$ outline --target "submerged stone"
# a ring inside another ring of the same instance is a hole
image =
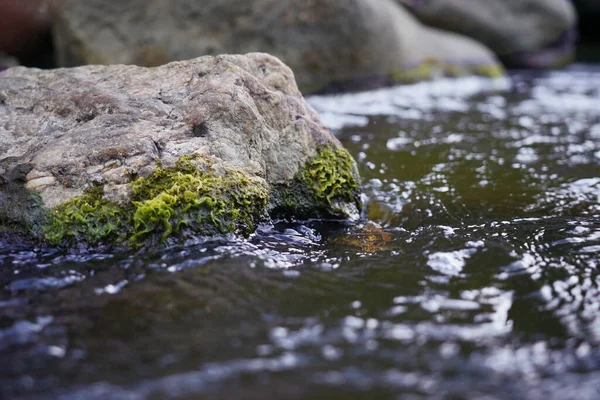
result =
[[[180,242],[191,236],[235,233],[247,235],[262,221],[278,216],[340,218],[352,217],[360,207],[359,178],[354,160],[320,121],[315,111],[305,102],[297,88],[291,70],[275,58],[265,54],[254,53],[243,56],[204,57],[154,68],[127,66],[93,66],[47,71],[23,68],[8,69],[0,77],[0,231],[23,233],[54,245],[84,243],[93,245],[106,244],[135,247],[162,242]]]

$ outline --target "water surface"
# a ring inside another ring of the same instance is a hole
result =
[[[356,94],[310,98],[311,103],[359,162],[365,193],[364,217],[356,222],[283,221],[262,228],[250,238],[219,238],[190,246],[144,253],[72,252],[0,245],[0,398],[85,399],[221,398],[252,399],[494,398],[599,399],[600,390],[600,68],[580,65],[561,72],[512,74],[509,79],[493,81],[477,78],[438,81]]]

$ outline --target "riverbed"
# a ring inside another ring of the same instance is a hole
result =
[[[263,226],[250,238],[228,237],[200,240],[192,246],[137,252],[58,250],[0,242],[0,397],[35,399],[148,399],[158,398],[289,399],[346,399],[491,398],[600,399],[600,66],[579,64],[556,72],[512,72],[507,79],[460,78],[439,80],[360,93],[313,97],[309,101],[359,163],[364,193],[364,212],[358,221],[279,221]]]

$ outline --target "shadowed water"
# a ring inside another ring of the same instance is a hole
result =
[[[499,398],[600,399],[600,68],[579,65],[568,70],[543,74],[515,73],[508,80],[492,81],[476,78],[440,81],[349,95],[310,98],[311,103],[359,162],[365,193],[365,217],[357,222],[283,222],[264,227],[249,239],[223,238],[184,247],[138,254],[68,252],[0,244],[0,398],[80,399],[226,398],[245,399]]]

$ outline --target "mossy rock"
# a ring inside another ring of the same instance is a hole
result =
[[[161,236],[163,240],[185,227],[199,234],[206,235],[229,233],[238,231],[243,234],[248,234],[254,231],[257,222],[265,217],[264,211],[268,200],[268,191],[266,185],[252,180],[241,171],[231,170],[219,177],[211,168],[209,164],[198,163],[200,158],[185,156],[180,158],[174,168],[158,168],[147,178],[140,178],[132,183],[132,203],[135,209],[133,216],[133,233],[131,240],[135,242],[158,230],[162,231]]]
[[[104,199],[101,187],[89,190],[82,196],[76,197],[51,211],[49,221],[43,230],[43,239],[54,245],[84,242],[94,245],[103,244],[116,244],[137,247],[145,243],[164,242],[175,234],[215,235],[236,232],[247,234],[253,231],[255,226],[264,215],[268,197],[266,186],[247,177],[243,172],[231,170],[222,175],[217,175],[206,161],[197,156],[181,156],[173,168],[158,167],[149,177],[135,179],[131,185],[131,201],[123,206]]]
[[[50,217],[42,232],[46,241],[54,245],[60,244],[64,241],[68,243],[85,242],[93,245],[102,243],[122,241],[131,223],[130,215],[127,209],[107,200],[102,199],[102,188],[94,188],[83,195],[74,198],[70,201],[61,205],[50,212]]]
[[[182,240],[189,236],[209,236],[232,233],[247,235],[253,232],[259,223],[273,217],[315,218],[348,217],[349,212],[357,212],[360,207],[360,190],[355,162],[346,150],[328,145],[320,148],[315,156],[307,161],[290,184],[269,186],[261,180],[251,178],[241,171],[233,170],[218,175],[213,169],[209,160],[197,155],[180,157],[174,167],[159,166],[147,177],[136,178],[130,185],[131,193],[128,204],[120,204],[104,199],[102,186],[95,187],[50,211],[40,236],[51,245],[72,245],[78,243],[86,243],[93,246],[103,244],[131,247]]]
[[[201,240],[203,236],[249,235],[264,221],[275,218],[344,218],[359,207],[358,176],[354,162],[316,112],[303,98],[291,69],[274,56],[262,52],[243,55],[206,56],[149,68],[132,65],[91,65],[55,70],[13,68],[0,75],[0,84],[10,96],[0,96],[1,108],[8,129],[0,131],[0,231],[20,230],[26,235],[57,245],[89,244],[128,247],[184,244]]]
[[[273,188],[270,204],[272,215],[303,219],[310,218],[345,218],[360,211],[361,206],[357,167],[351,155],[344,148],[335,148],[331,146],[324,146],[319,149],[315,157],[309,160],[299,172],[291,184],[277,186]],[[352,207],[356,205],[356,209],[347,209]]]

